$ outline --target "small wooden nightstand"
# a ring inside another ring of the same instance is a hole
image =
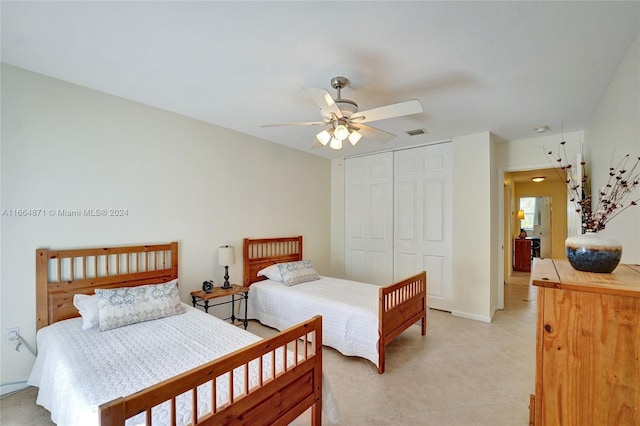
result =
[[[193,306],[202,306],[207,314],[210,307],[227,304],[231,304],[231,316],[224,320],[230,319],[233,324],[237,319],[243,323],[245,329],[246,331],[248,323],[247,312],[247,305],[249,288],[231,283],[231,288],[227,289],[220,287],[214,287],[211,293],[206,293],[203,291],[192,291],[191,293]],[[236,295],[240,295],[240,300],[244,299],[244,318],[239,318],[235,316],[235,309]],[[209,302],[209,300],[226,296],[230,296],[232,300],[211,304]]]

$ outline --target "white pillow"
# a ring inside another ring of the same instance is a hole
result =
[[[307,259],[302,261],[283,263],[277,265],[284,284],[288,286],[320,279],[319,275],[313,267],[311,260]]]
[[[95,327],[99,327],[99,315],[98,300],[96,295],[76,294],[74,295],[73,304],[78,310],[83,320],[82,330],[86,330]]]
[[[258,270],[257,276],[264,276],[271,280],[278,281],[282,282],[283,280],[278,267],[278,264],[275,264],[268,267],[264,268],[259,271]]]
[[[183,313],[185,309],[180,300],[177,284],[179,280],[175,279],[169,282],[161,284],[109,289],[95,289],[98,301],[99,315],[99,330],[103,331],[136,323]]]

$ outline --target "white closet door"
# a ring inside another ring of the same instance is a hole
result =
[[[452,289],[452,226],[451,222],[452,212],[452,179],[451,142],[395,152],[394,230],[395,238],[395,250],[394,281],[403,279],[423,270],[427,271],[428,306],[433,308],[451,311]]]
[[[345,273],[347,279],[383,285],[393,283],[393,152],[377,154],[348,159],[345,162]]]

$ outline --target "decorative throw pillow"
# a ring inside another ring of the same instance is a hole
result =
[[[264,276],[268,278],[269,279],[276,281],[283,281],[280,271],[278,267],[278,264],[275,264],[268,267],[264,268],[259,271],[258,270],[257,276]]]
[[[103,331],[127,325],[182,313],[186,310],[180,300],[177,285],[177,279],[162,284],[110,289],[95,289],[98,300],[99,314],[99,330]]]
[[[99,327],[99,315],[98,300],[96,295],[76,294],[74,295],[73,304],[78,310],[83,320],[82,330],[86,330],[95,327]]]
[[[320,279],[320,278],[317,272],[313,267],[311,260],[307,259],[302,261],[292,262],[277,264],[282,280],[285,285],[290,286],[301,283]]]

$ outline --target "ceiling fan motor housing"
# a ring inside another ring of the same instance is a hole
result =
[[[339,98],[335,99],[335,103],[345,118],[349,118],[353,113],[358,112],[358,104],[352,100]],[[323,117],[327,120],[331,120],[332,118],[330,114],[323,114]]]

